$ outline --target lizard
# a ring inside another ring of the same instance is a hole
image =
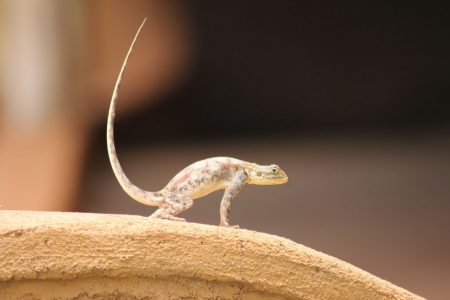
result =
[[[220,206],[220,226],[239,228],[237,225],[230,226],[229,217],[231,201],[245,184],[264,185],[274,185],[283,184],[288,181],[288,176],[280,167],[274,164],[268,165],[260,165],[229,157],[214,157],[198,161],[188,166],[175,175],[162,190],[154,192],[146,191],[133,184],[126,175],[123,170],[117,156],[114,139],[114,129],[115,109],[122,77],[136,41],[147,19],[143,20],[133,39],[123,62],[112,94],[107,121],[107,127],[106,131],[108,156],[115,176],[123,190],[133,199],[145,205],[159,207],[150,217],[178,221],[187,221],[183,218],[175,217],[179,213],[192,207],[194,200],[221,189],[225,190]]]

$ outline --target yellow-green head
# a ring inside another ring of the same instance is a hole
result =
[[[249,177],[248,182],[249,184],[262,185],[274,185],[283,184],[288,182],[288,177],[284,171],[278,166],[273,164],[266,166],[256,165],[256,164],[246,170]]]

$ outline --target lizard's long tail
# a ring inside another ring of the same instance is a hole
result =
[[[133,199],[143,204],[153,206],[161,206],[163,203],[163,195],[157,191],[156,193],[143,190],[133,184],[125,174],[119,162],[116,152],[114,141],[114,130],[115,108],[118,96],[118,94],[121,82],[129,57],[132,52],[135,43],[146,20],[145,18],[135,35],[133,40],[130,46],[121,68],[114,88],[111,100],[107,122],[107,146],[110,162],[115,175],[119,183],[125,192]]]

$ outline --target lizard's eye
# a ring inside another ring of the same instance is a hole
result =
[[[257,173],[257,177],[258,175],[260,177],[262,174],[261,170],[260,172],[259,170]]]
[[[271,165],[270,168],[271,168],[271,172],[273,173],[277,173],[279,171],[279,167],[276,165]]]

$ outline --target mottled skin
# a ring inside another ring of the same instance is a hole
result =
[[[134,185],[126,176],[118,160],[114,143],[114,132],[113,128],[115,115],[115,109],[120,85],[127,62],[137,38],[146,20],[144,20],[137,32],[127,53],[116,82],[111,101],[107,123],[107,145],[109,158],[117,180],[128,195],[137,201],[146,205],[160,207],[150,217],[173,220],[186,221],[175,216],[193,205],[193,200],[218,190],[225,189],[220,208],[220,225],[229,227],[229,214],[231,201],[245,184],[266,185],[274,185],[286,183],[288,178],[284,171],[275,165],[264,166],[228,157],[213,157],[193,163],[181,171],[161,190],[157,192],[146,191]]]

